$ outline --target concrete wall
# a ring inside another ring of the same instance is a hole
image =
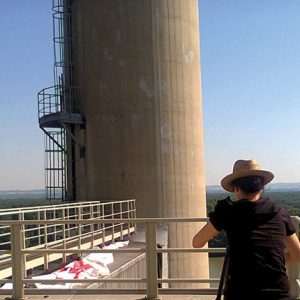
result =
[[[83,112],[86,119],[86,129],[75,128],[75,134],[86,146],[85,158],[76,157],[77,187],[78,200],[111,200],[137,198],[137,217],[200,217],[206,215],[201,92],[200,71],[198,0],[74,0],[72,4],[73,20],[73,47],[75,84],[80,88],[83,104]],[[182,255],[171,255],[170,262],[170,274],[174,277],[208,277],[207,255]],[[180,224],[169,226],[169,247],[190,247],[192,237],[199,227],[195,225],[187,226]],[[177,267],[179,260],[184,267]]]

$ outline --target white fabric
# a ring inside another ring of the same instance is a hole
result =
[[[40,283],[35,283],[36,287],[39,289],[67,289],[72,288],[72,283],[60,284],[52,284],[46,283],[48,284]],[[60,276],[58,275],[59,273],[57,270],[56,272],[49,274],[37,276],[33,276],[32,279],[38,280],[39,279],[54,279],[52,280],[59,279],[72,279],[75,277],[73,276],[72,278],[65,274],[64,276],[61,274]],[[66,272],[61,272],[61,273],[65,273]],[[74,274],[69,274],[72,275]]]
[[[122,242],[118,242],[114,243],[120,248],[123,247],[128,246],[129,242],[130,241],[120,241]]]
[[[85,258],[84,257],[83,261],[87,261],[94,269],[98,274],[98,275],[107,276],[110,274],[110,271],[106,264],[100,263],[102,262],[97,263],[90,261]],[[93,272],[92,276],[94,274]]]
[[[3,289],[13,289],[13,284],[11,283],[6,283],[0,288]]]
[[[76,275],[76,273],[69,273],[69,270],[65,270],[67,271],[58,271],[53,273],[55,274],[57,279],[74,279]]]
[[[39,276],[32,277],[32,279],[77,279],[95,279],[101,276],[106,276],[110,275],[110,269],[106,266],[114,262],[114,258],[112,253],[91,253],[80,261],[74,261],[68,264],[59,270],[53,273]],[[80,283],[50,284],[37,283],[35,284],[38,289],[70,289],[76,286],[76,287],[80,285]],[[117,242],[104,247],[103,249],[116,249],[127,246],[129,244],[129,240],[125,242]],[[1,288],[12,289],[12,284],[7,283]]]
[[[38,289],[71,289],[73,288],[73,284],[72,283],[60,284],[39,284],[37,283],[35,284]],[[78,285],[77,283],[76,285]]]
[[[37,276],[33,276],[32,279],[48,279],[52,280],[50,279],[55,279],[57,278],[55,274],[56,273],[50,273],[52,274],[48,274]]]
[[[111,253],[90,253],[86,258],[88,261],[102,264],[107,265],[108,265],[114,262],[113,254]]]

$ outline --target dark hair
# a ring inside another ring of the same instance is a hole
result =
[[[233,186],[236,187],[240,188],[243,192],[247,194],[256,193],[262,190],[264,186],[264,178],[260,176],[249,176],[245,177],[242,177],[237,179],[232,182]]]

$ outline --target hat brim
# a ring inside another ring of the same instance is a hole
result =
[[[235,180],[239,178],[250,176],[260,176],[264,178],[264,185],[265,185],[272,181],[274,177],[274,174],[268,171],[260,170],[250,170],[252,171],[246,170],[248,171],[243,171],[230,174],[224,177],[221,181],[221,185],[226,191],[233,192],[234,190],[232,183]]]

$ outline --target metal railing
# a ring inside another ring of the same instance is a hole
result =
[[[13,269],[12,280],[2,280],[2,282],[13,282],[12,294],[14,299],[22,299],[24,295],[49,293],[56,294],[65,294],[66,290],[61,289],[57,290],[53,289],[49,290],[25,288],[24,284],[43,283],[52,284],[67,283],[96,283],[111,282],[142,283],[146,283],[146,290],[140,289],[90,289],[76,289],[76,294],[89,294],[98,293],[102,294],[121,293],[131,293],[135,294],[146,293],[148,299],[156,299],[159,294],[173,292],[191,294],[215,294],[217,290],[209,288],[208,289],[186,290],[175,290],[162,288],[158,289],[158,283],[209,283],[218,282],[217,278],[212,279],[208,278],[158,278],[157,269],[157,253],[181,253],[185,252],[194,253],[196,252],[201,253],[220,253],[225,252],[223,248],[200,249],[186,248],[157,248],[156,239],[156,228],[157,224],[176,222],[204,222],[208,218],[187,218],[165,219],[154,219],[150,218],[142,219],[128,219],[123,218],[119,219],[104,219],[98,220],[94,219],[66,220],[60,220],[59,223],[64,225],[64,228],[75,224],[79,227],[100,225],[101,226],[112,224],[144,224],[145,228],[145,248],[109,249],[66,249],[62,248],[58,249],[28,249],[24,248],[22,240],[22,227],[34,225],[43,226],[56,226],[57,221],[53,220],[27,221],[11,221],[5,222],[5,225],[11,227],[12,241],[12,249],[8,252],[12,255]],[[144,253],[146,258],[146,278],[124,278],[78,279],[57,279],[53,280],[39,279],[30,279],[24,275],[24,256],[29,255],[41,255],[59,253],[59,254],[78,253],[104,253],[102,252],[123,253]],[[9,290],[0,290],[0,294],[8,294]],[[4,225],[4,221],[0,221],[0,225]]]
[[[79,282],[89,283],[118,282],[127,283],[131,282],[146,283],[146,290],[136,289],[77,289],[75,294],[110,294],[114,293],[122,294],[129,293],[136,294],[145,293],[148,299],[158,299],[160,294],[178,293],[186,295],[189,294],[208,294],[215,294],[217,289],[196,289],[192,290],[163,288],[158,288],[158,284],[167,282],[194,283],[209,283],[218,282],[218,278],[158,278],[157,271],[157,253],[181,253],[186,252],[193,253],[197,252],[206,253],[220,253],[224,252],[224,248],[203,248],[199,249],[187,248],[167,248],[163,249],[157,248],[156,241],[156,228],[157,224],[161,224],[181,222],[205,222],[208,218],[167,218],[127,219],[123,218],[121,219],[106,219],[98,220],[92,219],[86,220],[82,219],[74,221],[70,220],[60,221],[64,226],[71,225],[75,223],[79,226],[93,226],[99,224],[114,224],[121,223],[125,224],[132,223],[145,225],[145,238],[146,248],[110,249],[101,249],[97,250],[93,249],[79,249],[75,250],[65,249],[41,249],[31,250],[23,248],[22,237],[22,227],[35,224],[42,226],[46,224],[50,226],[56,226],[56,220],[46,221],[13,221],[5,222],[1,221],[0,225],[11,226],[12,242],[12,248],[10,252],[12,256],[13,266],[13,274],[12,278],[13,288],[10,292],[13,296],[13,299],[23,299],[24,295],[39,294],[69,294],[70,290],[53,289],[49,290],[26,288],[23,284],[44,283],[81,283]],[[38,279],[30,279],[24,276],[23,264],[24,256],[30,254],[41,254],[60,253],[66,254],[71,252],[90,253],[105,253],[109,252],[116,253],[145,253],[146,259],[146,278],[128,278],[118,279],[114,278],[88,279],[70,279],[66,280],[58,279],[52,280]],[[297,285],[298,278],[290,278],[292,289],[292,295],[295,299],[299,292]],[[3,291],[0,290],[0,294],[8,294],[9,290]],[[299,225],[299,218],[293,218],[294,221]],[[294,289],[298,290],[295,293]]]
[[[88,220],[120,219],[125,218],[130,219],[135,218],[136,214],[135,205],[135,200],[123,200],[125,201],[103,202],[97,201],[55,205],[0,210],[0,279],[8,277],[12,275],[13,261],[12,246],[13,248],[13,228],[9,225],[12,220],[16,220],[16,224],[21,224],[20,238],[23,250],[29,251],[23,262],[25,271],[43,264],[47,270],[49,262],[59,259],[66,263],[67,258],[65,253],[58,251],[54,253],[46,252],[41,256],[34,256],[35,252],[29,252],[32,250],[57,248],[66,250],[72,248],[90,248],[99,243],[103,244],[108,241],[113,241],[118,237],[122,238],[124,234],[131,234],[134,230],[134,224],[131,222],[126,225],[122,222],[104,223],[100,222],[96,223],[77,223],[77,220]],[[69,254],[76,253],[70,250]]]
[[[45,116],[56,114],[63,112],[65,115],[61,117],[63,122],[68,122],[72,121],[72,117],[75,113],[80,114],[81,109],[80,105],[74,100],[78,93],[78,89],[74,87],[69,87],[65,85],[61,84],[54,86],[45,88],[41,90],[38,94],[38,111],[39,119]]]
[[[84,119],[82,113],[82,103],[79,89],[74,86],[73,74],[72,41],[72,17],[70,1],[60,0],[52,0],[53,22],[54,67],[54,82],[53,86],[42,89],[38,94],[38,110],[39,124],[45,135],[45,149],[46,197],[50,200],[61,199],[62,201],[69,200],[77,201],[75,188],[76,180],[74,165],[75,161],[75,151],[73,147],[73,142],[79,146],[80,156],[84,151],[84,147],[77,137],[73,135],[74,126],[84,124]],[[59,165],[58,169],[55,165]],[[67,157],[72,158],[68,160]]]

